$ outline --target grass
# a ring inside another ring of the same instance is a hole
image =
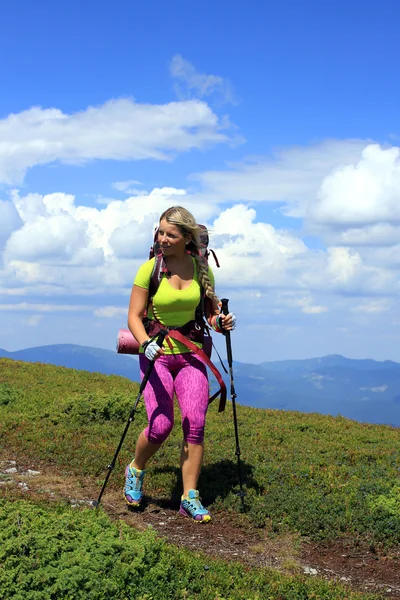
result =
[[[2,600],[50,600],[64,598],[70,600],[175,600],[183,599],[214,600],[272,599],[283,600],[353,600],[373,598],[370,594],[364,596],[318,578],[307,578],[303,576],[284,576],[269,569],[250,569],[239,564],[227,564],[220,560],[209,560],[199,555],[172,547],[150,530],[139,532],[124,523],[112,523],[104,512],[85,509],[78,511],[59,505],[39,504],[15,499],[14,501],[0,500],[0,588]]]
[[[255,409],[237,405],[241,451],[247,491],[245,518],[252,524],[279,534],[293,532],[317,540],[359,535],[371,543],[389,547],[400,542],[400,489],[399,480],[400,458],[400,429],[360,423],[343,418],[283,411]],[[50,463],[78,477],[89,478],[99,486],[104,479],[105,469],[113,456],[138,391],[138,385],[123,378],[90,373],[48,365],[32,364],[0,359],[0,444],[20,457],[24,455]],[[216,404],[210,407],[207,423],[205,463],[199,484],[204,502],[216,510],[223,509],[237,514],[240,504],[237,497],[238,480],[231,406],[229,402],[225,413],[218,414]],[[180,493],[179,452],[182,438],[178,421],[172,434],[151,463],[151,476],[146,479],[147,492],[161,499],[178,500]],[[110,487],[120,486],[124,466],[131,458],[136,437],[147,421],[142,401],[118,459],[115,471],[109,482]]]
[[[238,522],[258,527],[266,535],[291,540],[332,540],[341,537],[362,541],[386,551],[400,543],[400,515],[399,454],[400,430],[392,427],[357,423],[344,418],[282,411],[254,409],[237,405],[240,441],[247,495],[245,514],[240,513],[232,408],[229,403],[224,414],[218,414],[216,405],[211,405],[207,420],[205,461],[199,484],[204,503],[214,511],[227,510]],[[0,449],[7,450],[7,456],[21,461],[29,457],[30,464],[51,464],[59,473],[72,476],[100,490],[109,464],[120,439],[138,391],[138,384],[116,376],[106,376],[53,366],[0,359]],[[215,594],[201,595],[194,578],[193,587],[182,584],[176,578],[171,596],[146,595],[144,590],[135,590],[133,597],[116,591],[113,598],[221,598],[355,598],[360,596],[343,595],[340,587],[331,587],[327,593],[318,579],[315,589],[299,575],[287,576],[255,571],[249,572],[243,567],[218,564],[214,571],[221,574],[221,582],[214,580]],[[181,484],[178,466],[181,438],[179,419],[170,437],[152,461],[146,481],[146,492],[158,501],[169,500],[179,502]],[[147,421],[142,401],[131,426],[106,491],[122,487],[124,466],[131,458],[136,437]],[[158,557],[167,555],[179,565],[189,560],[183,551],[173,550],[154,538],[146,538]],[[59,508],[30,507],[30,515],[38,511],[38,533],[44,518],[50,528]],[[64,508],[63,519],[80,519],[94,527],[97,520],[85,511],[73,517]],[[18,499],[14,498],[10,529],[16,532],[16,514],[22,514]],[[21,577],[25,553],[19,550],[15,562]],[[254,594],[247,597],[236,584],[240,579]],[[121,526],[124,534],[116,534],[110,521],[110,535],[140,535]],[[118,590],[126,589],[127,583],[122,576],[119,586]],[[119,568],[125,573],[133,558]],[[235,591],[228,584],[235,579]],[[6,575],[0,568],[0,579]],[[154,563],[154,576],[159,558]],[[23,598],[35,598],[24,593]],[[95,528],[90,535],[97,536]]]

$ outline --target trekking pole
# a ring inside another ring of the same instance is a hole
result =
[[[114,469],[117,458],[121,448],[130,425],[133,421],[135,416],[140,398],[145,388],[154,366],[155,358],[150,363],[143,378],[133,407],[131,411],[122,436],[112,460],[108,467],[108,472],[98,498],[97,501],[93,501],[92,504],[95,508],[98,508],[112,470]],[[162,329],[156,340],[157,345],[161,347],[168,332],[168,331]]]
[[[242,508],[243,510],[245,508],[244,499],[246,493],[243,489],[242,467],[240,458],[241,454],[240,450],[237,418],[236,409],[236,395],[233,376],[233,365],[230,331],[223,331],[223,332],[226,340],[227,354],[230,378],[231,396],[233,412],[236,444],[236,449],[235,453],[237,457],[240,491],[236,494],[241,498]],[[228,305],[229,299],[221,299],[222,306],[221,310],[224,315],[228,315],[229,313]]]

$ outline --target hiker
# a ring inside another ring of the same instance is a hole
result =
[[[200,234],[202,230],[191,213],[183,207],[176,206],[168,209],[161,215],[156,239],[161,250],[164,267],[157,290],[153,297],[149,299],[149,286],[156,257],[142,264],[135,277],[130,299],[128,318],[128,327],[140,345],[139,357],[140,371],[143,378],[150,361],[154,360],[154,367],[143,393],[149,424],[141,433],[137,441],[134,459],[126,468],[124,493],[127,504],[134,507],[140,506],[143,494],[142,489],[147,461],[154,455],[171,432],[174,423],[173,402],[175,392],[181,413],[183,436],[181,459],[183,490],[179,512],[197,522],[207,522],[212,520],[208,510],[202,505],[197,486],[204,454],[204,428],[209,399],[209,385],[205,361],[180,341],[168,336],[161,349],[149,335],[149,322],[170,327],[185,332],[185,324],[189,330],[195,321],[196,310],[201,302],[201,290],[205,293],[204,315],[213,331],[221,332],[235,329],[236,317],[232,314],[224,315],[220,312],[218,299],[214,292],[214,277],[211,269],[200,253],[201,245]],[[147,310],[147,319],[142,320]],[[202,347],[198,341],[195,346]]]

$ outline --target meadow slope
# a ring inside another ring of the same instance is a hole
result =
[[[198,527],[176,515],[180,490],[180,475],[177,469],[181,434],[178,420],[171,436],[153,461],[146,482],[146,503],[143,512],[134,515],[124,506],[121,493],[124,466],[130,460],[135,437],[146,420],[142,403],[131,427],[104,496],[100,511],[89,510],[90,514],[101,514],[116,526],[122,521],[135,530],[156,530],[178,549],[193,557],[193,550],[201,550],[208,560],[227,559],[216,571],[221,572],[221,597],[235,598],[233,590],[224,586],[235,561],[266,586],[276,577],[279,583],[268,591],[272,598],[350,598],[340,586],[323,591],[326,577],[339,580],[366,594],[367,589],[393,598],[400,597],[400,581],[398,577],[400,525],[399,447],[400,429],[362,424],[345,419],[286,411],[258,410],[238,405],[239,430],[246,486],[246,511],[240,510],[231,405],[219,415],[215,404],[211,406],[208,417],[205,463],[199,484],[204,503],[210,506],[215,520],[209,528]],[[87,501],[97,497],[138,390],[138,385],[126,379],[52,366],[0,359],[0,448],[2,464],[2,485],[7,503],[16,507],[21,520],[20,496],[33,502],[32,514],[47,510],[49,528],[55,517],[51,508],[57,500],[66,511],[73,504],[77,505],[79,514],[87,514]],[[269,597],[248,580],[252,593],[247,598]],[[174,597],[211,598],[195,594],[191,595]],[[36,476],[29,476],[28,469],[37,471]]]

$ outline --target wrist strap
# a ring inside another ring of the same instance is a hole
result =
[[[152,341],[152,339],[150,338],[148,339],[144,342],[141,344],[142,349],[145,351],[147,347]]]
[[[221,324],[221,315],[213,315],[210,321],[210,324],[213,330],[219,333],[222,333],[223,330]]]

